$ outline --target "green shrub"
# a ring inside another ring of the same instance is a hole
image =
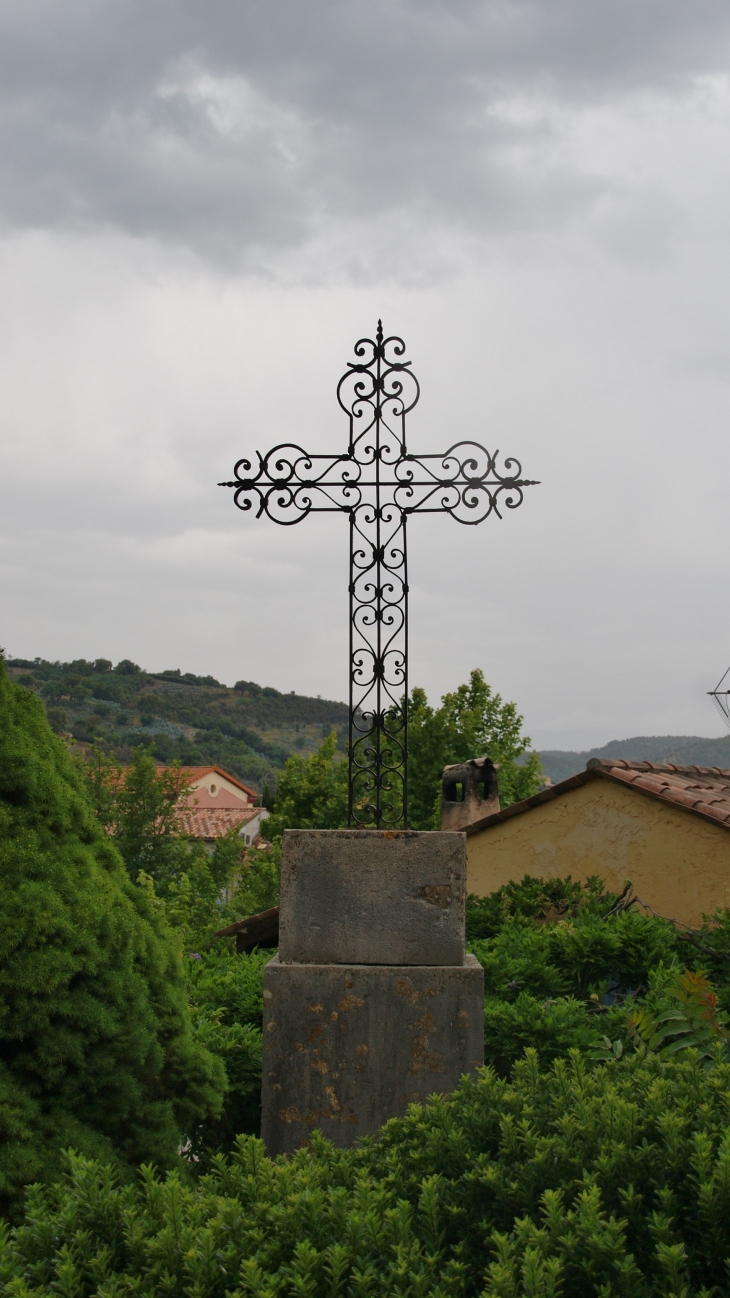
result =
[[[7,1298],[37,1294],[102,1297],[159,1293],[209,1298],[316,1296],[436,1298],[483,1295],[487,1298],[706,1298],[727,1293],[730,1250],[730,1065],[721,1062],[706,1073],[691,1052],[679,1062],[639,1056],[589,1070],[578,1052],[541,1073],[534,1052],[516,1067],[512,1081],[499,1080],[489,1069],[452,1095],[388,1123],[378,1140],[349,1151],[336,1150],[318,1135],[292,1159],[267,1160],[255,1138],[241,1138],[231,1159],[220,1158],[197,1186],[185,1186],[174,1173],[163,1181],[147,1170],[137,1188],[116,1185],[110,1168],[76,1157],[63,1184],[33,1192],[26,1223],[7,1238],[0,1252],[0,1283]]]
[[[57,1176],[61,1149],[68,1145],[127,1167],[149,1159],[164,1167],[175,1163],[182,1132],[219,1109],[224,1085],[221,1064],[192,1036],[184,970],[178,944],[147,892],[131,883],[116,849],[104,833],[88,801],[82,778],[62,743],[50,729],[41,703],[28,691],[11,683],[0,659],[0,1208],[13,1211],[25,1182]]]
[[[584,1051],[596,1048],[601,1034],[620,1035],[626,1032],[626,1014],[619,1014],[617,1023],[613,1022],[615,1015],[601,1017],[600,1032],[596,1014],[587,1013],[585,1004],[571,997],[539,999],[527,992],[520,992],[513,1001],[496,997],[486,997],[484,1017],[485,1045],[485,1062],[492,1065],[500,1075],[506,1075],[528,1047],[533,1047],[543,1064],[575,1048]]]
[[[643,998],[660,968],[668,977],[688,955],[671,924],[657,917],[641,915],[633,910],[616,910],[617,897],[604,894],[598,878],[583,886],[568,879],[547,881],[525,877],[521,883],[511,883],[485,898],[469,897],[467,911],[468,946],[485,970],[485,1059],[504,1075],[529,1046],[534,1046],[544,1063],[575,1048],[585,1051],[600,1050],[602,1037],[622,1040],[627,1036],[629,1016],[637,999]]]
[[[260,1128],[263,995],[263,969],[270,956],[268,951],[237,955],[227,946],[222,945],[190,959],[189,982],[196,1038],[209,1050],[219,1056],[226,1070],[226,1090],[222,1113],[199,1124],[191,1134],[190,1156],[198,1167],[207,1167],[214,1153],[230,1151],[237,1135],[258,1133]]]
[[[602,880],[596,877],[590,879],[584,884],[571,878],[545,879],[525,875],[521,881],[512,881],[486,896],[469,895],[467,899],[466,928],[468,941],[494,937],[501,931],[505,923],[516,918],[542,920],[549,914],[571,918],[585,912],[604,915],[617,900],[613,894],[604,894]]]
[[[253,849],[247,852],[244,866],[239,875],[236,892],[233,901],[237,911],[236,918],[243,918],[278,905],[279,901],[281,858],[281,842],[277,841],[269,844],[265,850]]]

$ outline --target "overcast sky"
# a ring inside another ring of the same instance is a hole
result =
[[[217,484],[241,454],[292,438],[316,451],[344,446],[347,431],[334,391],[357,338],[383,324],[404,337],[423,391],[409,428],[414,448],[436,451],[465,436],[519,457],[527,476],[541,480],[518,511],[471,530],[443,516],[414,519],[410,528],[411,677],[435,699],[479,665],[495,688],[517,703],[539,747],[586,747],[635,734],[721,734],[707,694],[730,663],[727,556],[730,437],[730,7],[725,0],[449,0],[22,0],[0,2],[0,440],[1,446],[0,641],[12,656],[131,658],[152,671],[172,667],[342,699],[346,697],[347,524],[340,517],[311,517],[294,530],[243,517]]]

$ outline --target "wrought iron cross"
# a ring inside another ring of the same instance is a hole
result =
[[[281,443],[259,458],[257,467],[244,457],[235,464],[233,481],[218,484],[235,489],[235,506],[285,525],[295,525],[312,512],[342,512],[348,516],[350,529],[349,758],[349,824],[364,827],[407,826],[408,606],[406,526],[410,514],[445,512],[463,524],[478,524],[502,506],[512,510],[522,503],[524,487],[537,484],[521,477],[521,465],[511,457],[504,461],[504,474],[497,470],[498,451],[492,454],[473,441],[457,441],[445,453],[414,455],[406,448],[406,417],[419,400],[420,386],[404,356],[405,344],[398,336],[384,337],[380,320],[375,339],[360,339],[353,350],[356,357],[338,383],[337,400],[349,419],[349,444],[345,454],[309,454],[296,444]]]

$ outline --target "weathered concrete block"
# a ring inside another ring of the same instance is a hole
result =
[[[373,830],[289,830],[284,833],[281,882],[279,953],[282,962],[439,965],[461,965],[464,951],[466,839],[463,833]]]
[[[269,1155],[294,1152],[317,1127],[339,1146],[350,1146],[359,1136],[375,1134],[390,1117],[403,1115],[410,1102],[424,1102],[431,1094],[451,1092],[464,1073],[472,1073],[484,1059],[484,974],[477,960],[468,953],[460,965],[399,967],[366,965],[284,964],[275,956],[264,971],[264,1031],[262,1103],[262,1136]]]

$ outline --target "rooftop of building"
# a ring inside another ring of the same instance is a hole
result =
[[[555,799],[596,779],[606,779],[632,788],[644,795],[674,806],[730,830],[730,770],[716,767],[686,766],[645,761],[593,758],[587,764],[585,771],[544,789],[540,793],[472,823],[464,831],[470,835]]]

